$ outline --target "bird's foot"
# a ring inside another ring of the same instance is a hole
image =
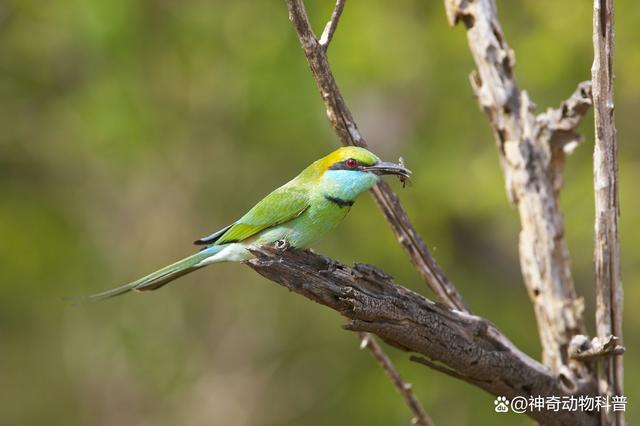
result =
[[[279,239],[281,240],[277,240],[274,244],[274,248],[279,251],[283,252],[289,249],[290,247],[290,245],[288,241],[284,239]]]

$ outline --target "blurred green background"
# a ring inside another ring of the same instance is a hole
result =
[[[63,301],[64,296],[94,293],[130,280],[192,252],[191,241],[235,220],[265,194],[292,177],[307,164],[338,146],[282,1],[60,0],[1,0],[0,5],[0,397],[0,423],[10,425],[247,425],[408,424],[409,412],[381,370],[351,334],[340,329],[343,318],[269,282],[242,265],[218,265],[188,276],[158,292],[74,308]],[[404,190],[393,182],[417,228],[473,310],[495,322],[522,349],[538,359],[540,351],[533,313],[520,277],[517,254],[518,216],[507,201],[491,132],[473,97],[466,77],[473,67],[463,28],[448,29],[442,1],[350,1],[329,53],[335,74],[371,149],[390,161],[402,155],[414,172],[414,185]],[[617,0],[616,113],[620,158],[621,228],[625,298],[626,389],[629,419],[640,418],[639,314],[633,303],[639,299],[640,259],[640,152],[638,118],[640,103],[639,3],[633,0]],[[517,54],[517,76],[542,111],[568,97],[579,81],[591,78],[591,2],[542,0],[502,1],[497,2],[508,42]],[[432,297],[409,263],[368,194],[364,195],[342,226],[315,249],[345,262],[361,261],[378,265],[406,286]],[[588,326],[593,333],[593,251],[592,117],[590,113],[580,129],[587,140],[568,161],[562,203],[578,292],[586,298]],[[503,425],[531,424],[523,415],[495,414],[492,395],[408,361],[406,354],[389,347],[389,353],[438,425],[482,424]],[[322,29],[334,3],[326,0],[307,5],[317,33]]]

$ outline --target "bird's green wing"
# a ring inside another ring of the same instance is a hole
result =
[[[268,228],[284,223],[297,217],[305,211],[309,206],[309,201],[308,192],[300,188],[295,187],[291,185],[284,185],[268,195],[257,204],[248,212],[236,222],[228,227],[201,240],[199,240],[207,243],[224,244],[242,241]]]

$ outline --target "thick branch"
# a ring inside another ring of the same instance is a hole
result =
[[[612,336],[622,339],[622,287],[620,267],[620,252],[618,236],[619,205],[618,201],[617,150],[614,116],[613,83],[614,13],[613,0],[594,0],[593,29],[594,61],[592,69],[595,133],[594,168],[595,210],[595,261],[597,334],[602,341]],[[599,391],[603,394],[623,395],[623,358],[617,355],[611,359],[603,359],[599,373]],[[603,425],[622,425],[624,421],[622,413],[603,413]]]
[[[351,320],[344,327],[349,330],[374,333],[390,344],[404,350],[415,352],[441,364],[453,372],[494,395],[515,396],[561,396],[567,394],[559,379],[545,367],[518,350],[493,324],[482,318],[445,307],[396,284],[387,274],[369,265],[357,264],[351,268],[326,257],[307,251],[292,250],[283,252],[269,247],[257,247],[252,250],[256,258],[246,263],[262,275],[309,299],[334,309]],[[546,425],[596,425],[597,415],[588,412],[550,411],[544,410],[527,413],[533,418]],[[590,392],[590,389],[580,388],[579,392]]]
[[[469,46],[477,67],[471,75],[471,83],[481,108],[489,118],[496,140],[510,200],[517,205],[521,222],[519,245],[521,267],[526,287],[533,304],[543,349],[543,361],[556,373],[570,371],[567,350],[572,335],[585,333],[582,317],[583,303],[576,295],[570,269],[569,253],[564,237],[564,224],[557,197],[562,181],[562,166],[564,155],[571,143],[579,141],[575,129],[589,105],[587,84],[581,85],[574,95],[557,110],[550,111],[536,118],[533,113],[534,106],[526,92],[518,89],[514,75],[515,54],[507,45],[498,18],[494,0],[444,0],[450,25],[462,22],[466,25]],[[584,371],[576,371],[580,377]]]
[[[353,145],[366,147],[366,143],[359,131],[350,111],[346,105],[338,87],[329,65],[323,44],[318,41],[310,25],[304,5],[303,0],[288,0],[289,17],[295,27],[301,45],[327,110],[327,114],[332,126],[344,145]],[[469,311],[458,291],[447,278],[427,248],[424,242],[411,223],[397,196],[385,182],[381,182],[372,189],[375,200],[390,224],[398,240],[409,255],[412,262],[422,277],[443,302],[462,311]],[[339,1],[336,8],[343,2]]]

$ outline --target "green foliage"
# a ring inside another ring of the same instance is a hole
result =
[[[223,424],[246,425],[408,424],[409,413],[380,369],[349,333],[340,330],[341,319],[332,312],[281,290],[240,265],[215,265],[153,294],[128,296],[74,309],[62,300],[64,296],[94,293],[134,279],[191,252],[191,240],[236,220],[260,198],[337,145],[282,1],[69,0],[54,2],[8,0],[0,4],[0,292],[0,410],[3,424],[38,425],[130,424],[177,425]],[[349,105],[374,151],[390,161],[402,155],[414,173],[414,185],[404,190],[395,184],[416,226],[474,311],[497,323],[521,348],[538,358],[537,330],[517,266],[518,217],[506,199],[491,132],[471,93],[466,77],[473,66],[462,29],[448,29],[441,1],[350,2],[328,54]],[[579,81],[591,78],[591,3],[540,0],[498,4],[508,42],[516,52],[518,80],[543,110],[567,97]],[[639,2],[617,1],[616,114],[620,155],[623,273],[625,282],[626,376],[629,418],[640,417],[638,333],[640,318],[632,303],[640,299],[640,217],[640,150],[637,117],[640,110],[640,51],[637,47]],[[316,249],[346,262],[359,261],[379,265],[409,287],[429,295],[369,197],[364,195],[345,222]],[[593,245],[592,128],[590,116],[580,128],[587,140],[568,161],[562,203],[578,292],[586,298],[589,321],[593,321],[592,249]],[[491,395],[409,362],[405,353],[388,350],[438,424],[530,424],[523,416],[496,416]],[[307,2],[318,33],[332,9],[332,2]]]

